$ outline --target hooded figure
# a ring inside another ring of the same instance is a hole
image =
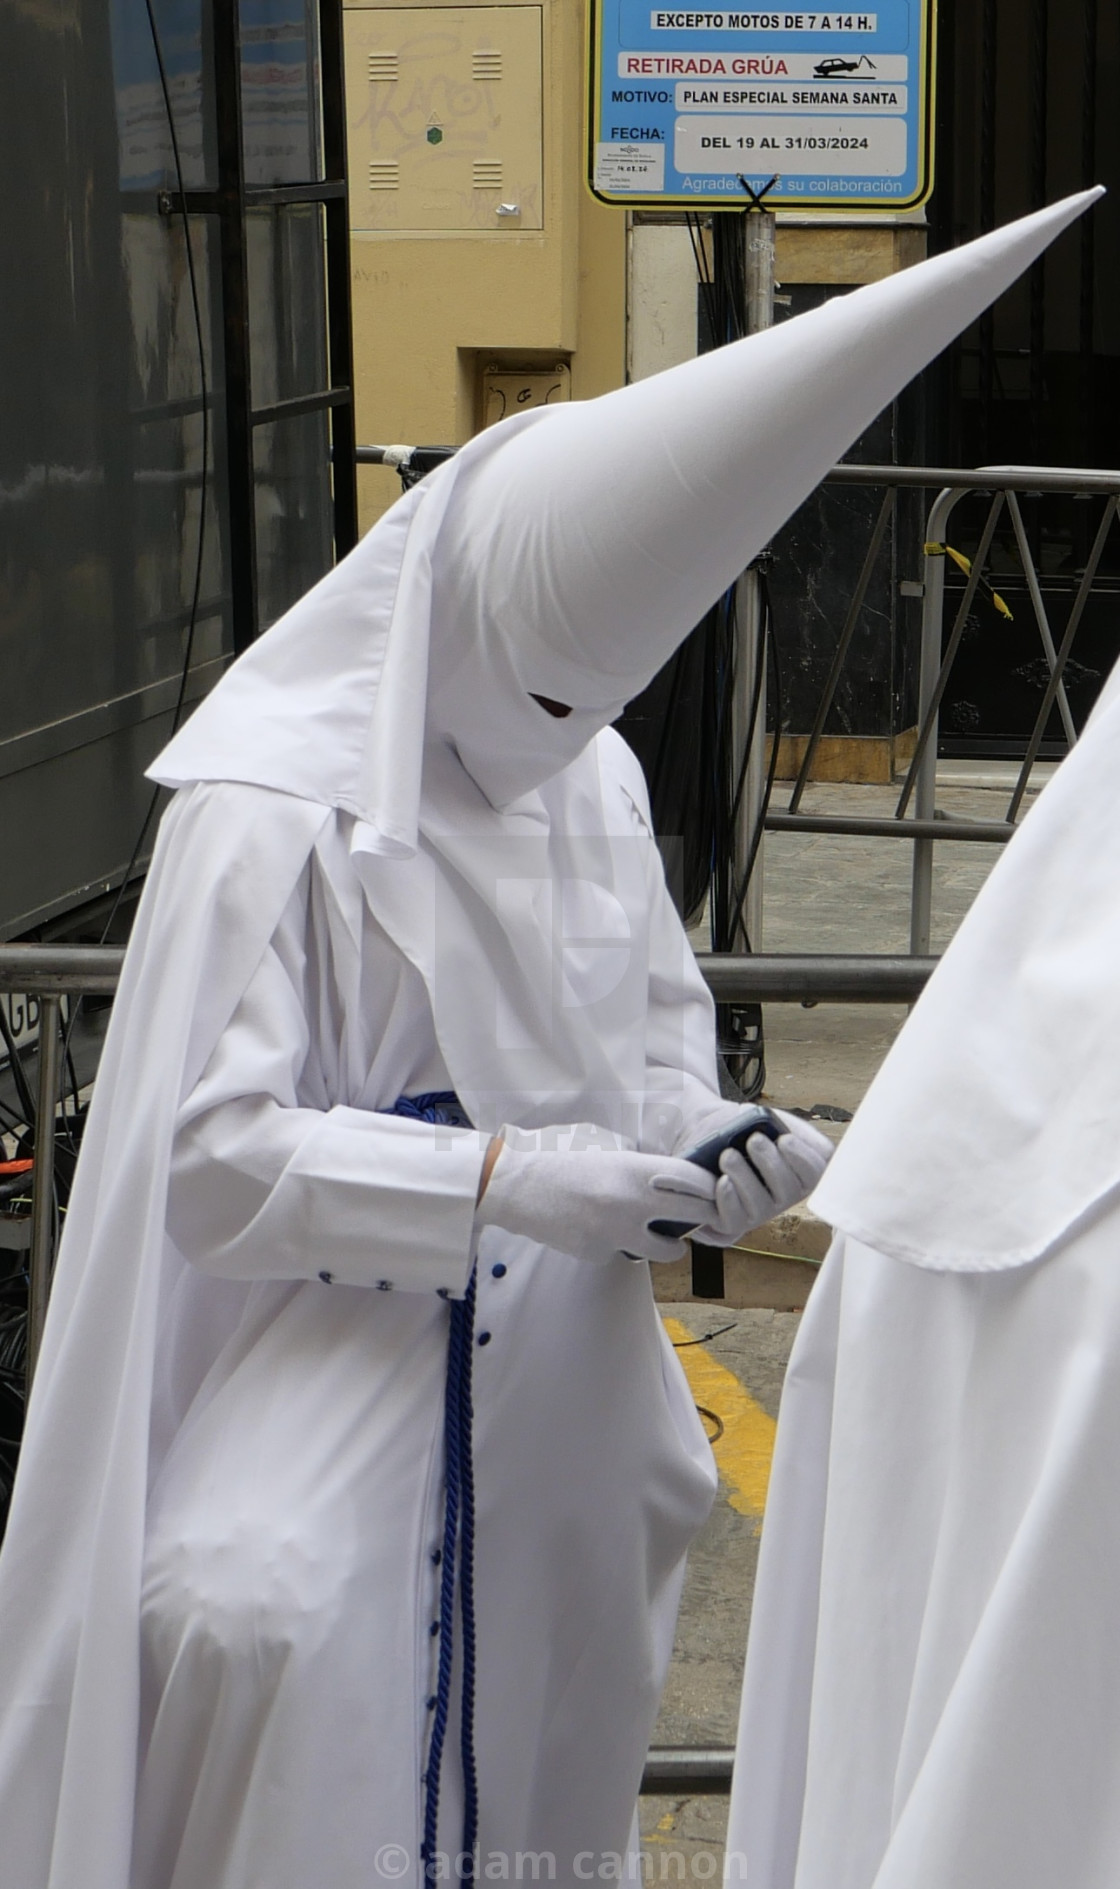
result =
[[[1120,1401],[1120,1113],[1115,1047],[1120,1037],[1120,668],[1115,668],[1082,734],[990,875],[874,1083],[812,1203],[837,1232],[796,1340],[786,1379],[753,1609],[729,1826],[725,1882],[771,1889],[1108,1889],[1120,1879],[1120,1635],[1120,1508],[1116,1496]]]
[[[688,1221],[722,1243],[800,1193],[822,1167],[821,1140],[801,1124],[713,1180],[678,1155],[729,1112],[717,1089],[711,1005],[664,887],[638,765],[608,725],[870,419],[1080,211],[1080,198],[776,329],[600,401],[519,418],[482,436],[396,506],[352,554],[234,666],[152,770],[177,792],[165,816],[114,1012],[63,1241],[0,1574],[0,1823],[5,1871],[20,1889],[345,1889],[399,1882],[445,1877],[478,1871],[487,1880],[536,1873],[563,1884],[619,1873],[671,1641],[685,1550],[713,1498],[712,1460],[639,1262],[682,1252],[650,1220]]]

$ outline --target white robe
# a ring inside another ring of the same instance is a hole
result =
[[[364,1889],[381,1878],[415,1885],[433,1668],[447,1311],[438,1291],[461,1294],[468,1277],[481,1139],[381,1115],[403,1093],[449,1085],[424,981],[370,915],[349,849],[355,819],[249,786],[201,785],[173,806],[90,1128],[85,1196],[78,1188],[0,1576],[0,1798],[7,1868],[29,1889]],[[620,1260],[599,1268],[492,1231],[482,1241],[474,1360],[480,1858],[551,1852],[560,1884],[627,1848],[640,1774],[669,1655],[685,1550],[715,1493],[710,1451],[653,1303],[648,1269]],[[717,1106],[710,1005],[671,906],[638,808],[619,783],[614,739],[590,751],[605,814],[647,857],[649,1007],[645,1040],[654,1143],[666,1091]],[[159,1287],[129,1244],[166,1199],[171,1227]],[[441,1844],[457,1849],[455,1764],[441,1813]],[[114,1152],[131,1179],[116,1213],[106,1208]],[[142,1178],[164,1135],[173,1186]],[[207,916],[191,921],[190,890],[201,867],[211,894]],[[273,918],[263,894],[287,874],[290,892]],[[82,1258],[74,1231],[93,1222],[93,1257]],[[157,1044],[172,1061],[160,1084],[151,1074]],[[595,978],[594,951],[567,967]],[[256,926],[255,961],[236,958]],[[185,1073],[167,1111],[176,1055]]]
[[[1120,1880],[1120,1656],[1115,1614],[1120,1581],[1120,1513],[1114,1495],[1120,1414],[1120,1136],[1116,1062],[1120,862],[1120,670],[1114,671],[1079,741],[997,864],[878,1076],[812,1202],[838,1232],[789,1362],[751,1627],[729,1830],[727,1880],[762,1889],[1107,1889]]]
[[[756,1889],[1113,1889],[1120,1876],[1120,1636],[1116,1628],[1120,1533],[1116,1461],[1120,1422],[1120,1232],[1114,1206],[1051,1257],[1033,1266],[991,1273],[932,1273],[838,1238],[811,1298],[787,1373],[752,1619],[724,1879]]]

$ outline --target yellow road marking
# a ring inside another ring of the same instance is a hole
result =
[[[723,1434],[712,1448],[722,1481],[727,1485],[729,1505],[741,1514],[760,1520],[764,1512],[776,1429],[776,1424],[731,1371],[715,1359],[703,1344],[691,1344],[677,1352],[696,1402],[717,1414],[724,1424]],[[695,1336],[678,1320],[667,1317],[664,1321],[670,1339],[679,1344]]]

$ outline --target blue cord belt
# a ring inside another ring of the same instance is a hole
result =
[[[450,1317],[444,1412],[445,1486],[443,1535],[440,1557],[439,1659],[433,1718],[425,1774],[425,1803],[422,1857],[428,1882],[437,1879],[438,1819],[442,1760],[448,1725],[454,1641],[456,1571],[463,1639],[460,1744],[464,1791],[464,1816],[459,1881],[475,1881],[474,1858],[478,1832],[478,1790],[474,1738],[476,1647],[474,1596],[474,1492],[472,1438],[472,1351],[476,1294],[476,1268],[472,1270],[464,1299],[449,1302]],[[472,1126],[454,1092],[433,1092],[411,1097],[401,1096],[390,1112],[414,1120],[460,1127]]]

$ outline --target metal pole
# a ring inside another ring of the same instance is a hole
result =
[[[775,248],[776,218],[773,212],[763,209],[751,209],[745,216],[745,274],[746,330],[748,335],[773,326],[775,275]]]
[[[60,997],[56,994],[42,996],[39,1028],[38,1081],[34,1143],[27,1364],[27,1386],[30,1390],[43,1332],[50,1289],[53,1261],[54,1205],[55,1116],[61,1069]]]
[[[1117,514],[1117,501],[1115,497],[1108,500],[1069,616],[1061,645],[1029,739],[1018,779],[1009,804],[1007,820],[1016,820],[1044,734],[1046,726],[1085,606],[1091,593],[1093,583],[1113,521]]]
[[[735,1751],[733,1747],[685,1747],[651,1748],[648,1753],[641,1786],[642,1795],[729,1795]]]
[[[0,944],[0,991],[11,991],[39,996],[63,991],[111,994],[116,988],[125,954],[120,947],[87,945],[83,946]]]
[[[945,642],[936,679],[925,703],[913,757],[907,772],[896,811],[898,819],[902,819],[908,807],[931,741],[936,749],[940,705],[970,614],[1006,495],[998,490],[992,498],[987,517],[949,636]],[[948,519],[951,504],[941,515],[944,522]],[[937,555],[936,549],[930,548],[926,555]]]
[[[867,592],[887,529],[893,515],[895,494],[889,487],[884,495],[826,681],[794,788],[788,804],[790,813],[797,812],[810,777],[816,755],[863,608]]]
[[[892,816],[856,816],[817,814],[791,814],[779,811],[767,813],[766,828],[767,832],[793,832],[842,835],[854,837],[887,837],[913,841],[918,838],[934,841],[947,840],[988,844],[1002,844],[1011,839],[1018,828],[1012,820],[988,821],[966,818],[936,818],[930,821]]]
[[[1057,654],[1033,557],[1017,494],[1008,491],[1006,502],[1011,516],[1024,574],[1051,675],[1057,670]],[[1057,701],[1061,720],[1070,748],[1076,744],[1077,733],[1064,686],[1058,674]]]
[[[924,588],[919,683],[919,726],[922,726],[938,680],[944,589],[945,557],[926,555],[924,562]],[[931,935],[933,839],[923,837],[915,839],[912,867],[910,950],[912,956],[928,955]],[[920,763],[915,792],[915,815],[923,821],[932,821],[935,813],[937,742],[935,734],[928,741]],[[927,526],[927,541],[934,541],[935,528],[939,526],[954,494],[944,493],[934,503]]]
[[[806,1005],[821,1003],[904,1004],[915,1002],[936,966],[936,959],[926,957],[870,955],[697,954],[697,966],[717,1002],[796,1003]]]
[[[738,884],[742,887],[762,813],[766,774],[765,729],[766,714],[765,653],[763,638],[761,584],[757,569],[743,573],[736,590],[738,637],[733,723],[734,751],[739,756],[750,750],[736,822],[735,839],[735,871]],[[744,239],[745,329],[749,336],[773,325],[775,274],[775,215],[770,211],[753,209],[743,216]],[[763,844],[760,838],[743,908],[747,936],[752,950],[761,949],[763,918]]]
[[[1120,493],[1120,473],[1058,467],[995,467],[979,469],[840,463],[825,474],[821,485],[889,486],[909,490],[940,490],[951,485],[963,491],[1019,491],[1034,494],[1067,493],[1076,496]],[[357,463],[398,465],[401,457],[414,450],[413,446],[364,444],[355,447]]]

